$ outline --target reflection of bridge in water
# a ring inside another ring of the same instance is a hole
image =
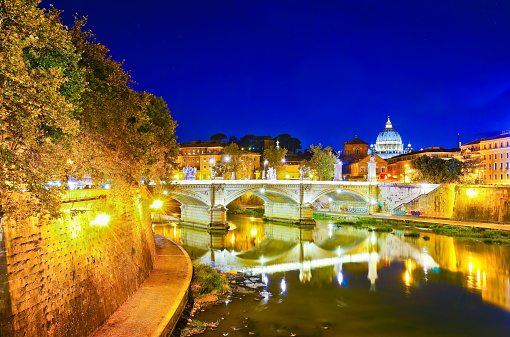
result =
[[[441,278],[454,279],[468,289],[481,295],[484,300],[510,310],[510,250],[509,246],[489,245],[479,242],[437,235],[429,234],[430,240],[407,238],[396,234],[378,233],[352,228],[339,229],[334,225],[327,225],[320,221],[318,225],[303,225],[299,226],[264,222],[259,218],[236,216],[232,225],[235,229],[227,231],[212,231],[181,226],[172,226],[156,231],[180,242],[194,258],[205,262],[214,261],[216,265],[253,274],[267,274],[295,270],[299,270],[301,281],[312,281],[312,271],[314,280],[335,275],[341,276],[343,264],[351,264],[357,271],[361,269],[374,285],[378,276],[378,268],[382,268],[393,261],[405,261],[405,268],[402,279],[408,287],[417,282],[428,282],[427,270],[436,267],[451,273],[441,273]]]
[[[209,231],[186,227],[181,227],[181,244],[195,252],[195,257],[202,261],[212,261],[218,266],[223,266],[250,274],[258,275],[289,271],[299,270],[301,281],[309,281],[312,277],[312,269],[333,266],[336,272],[341,271],[343,263],[368,263],[368,277],[373,285],[377,278],[377,265],[380,260],[406,260],[411,259],[425,268],[433,268],[439,266],[430,255],[401,240],[399,236],[391,234],[370,232],[353,228],[340,229],[334,225],[330,225],[327,231],[317,231],[315,226],[305,225],[301,226],[266,223],[263,235],[256,226],[252,227],[253,232],[249,235],[252,245],[243,244],[248,249],[239,251],[231,248],[236,240],[235,233]],[[243,236],[238,234],[241,240]]]

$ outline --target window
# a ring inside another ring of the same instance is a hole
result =
[[[497,163],[494,163],[494,170],[497,170],[498,166],[497,167]]]
[[[349,154],[350,156],[350,152],[351,152],[349,148],[347,151],[348,156]]]
[[[192,152],[188,151],[188,155],[192,154],[190,153]]]
[[[500,159],[503,159],[503,153],[500,154]]]
[[[385,167],[382,167],[381,169],[381,173],[382,171],[384,174],[385,170]]]
[[[355,151],[356,155],[359,155],[360,153],[359,148],[356,148]]]
[[[500,165],[500,170],[504,169],[503,168],[503,162],[501,162]]]
[[[496,143],[498,142],[494,143],[494,147],[495,149],[498,148],[498,143]]]
[[[510,176],[510,174],[507,173],[506,176],[506,180],[509,180]]]
[[[500,175],[500,180],[503,180],[503,174]]]
[[[195,159],[192,159],[192,163],[196,162],[195,161]]]
[[[489,155],[489,160],[493,159],[492,158],[492,155]]]
[[[490,170],[492,169],[492,165],[489,164],[488,167],[489,171]]]
[[[203,169],[206,170],[207,168],[206,164],[205,166],[204,164]]]
[[[203,162],[206,162],[206,158],[205,159],[204,157]]]
[[[486,160],[486,155],[484,155],[484,160]]]
[[[509,167],[509,162],[506,162],[506,168],[508,171]]]
[[[493,148],[492,147],[492,144],[489,144],[489,149]]]
[[[494,175],[494,180],[497,180],[497,174]]]
[[[361,173],[364,173],[365,171],[364,167],[361,167]]]
[[[508,160],[509,156],[509,153],[506,153],[506,157]]]

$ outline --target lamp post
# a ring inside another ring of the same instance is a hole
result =
[[[262,175],[262,179],[267,179],[266,172],[266,167],[268,163],[268,161],[266,160],[264,160],[264,170]]]
[[[227,172],[229,172],[229,166],[230,158],[227,154],[225,157],[224,155],[224,161],[227,162]]]
[[[212,165],[214,161],[214,159],[213,158],[209,158],[209,163],[210,177],[212,181]]]
[[[286,161],[284,157],[281,161],[283,165],[284,172],[283,176],[284,174],[284,180],[286,175],[285,163]]]

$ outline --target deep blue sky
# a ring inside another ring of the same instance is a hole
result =
[[[289,133],[301,140],[304,148],[320,142],[338,149],[355,135],[372,144],[390,116],[394,126],[406,143],[410,141],[415,149],[430,146],[455,147],[458,131],[463,143],[510,128],[510,0],[371,1],[356,0],[348,1],[263,1],[123,0],[43,0],[42,7],[52,4],[63,11],[64,22],[70,26],[75,13],[88,16],[88,28],[94,32],[98,40],[109,48],[114,59],[125,62],[125,69],[130,70],[139,90],[163,96],[178,123],[178,141],[203,140],[218,132],[240,137],[246,134],[273,135]]]

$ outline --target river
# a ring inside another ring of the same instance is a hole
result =
[[[235,290],[228,300],[199,313],[195,318],[204,321],[220,321],[218,328],[207,330],[202,336],[477,336],[510,336],[510,247],[486,244],[474,240],[427,234],[430,239],[404,237],[402,232],[382,233],[338,225],[326,220],[318,220],[315,226],[297,226],[263,221],[259,216],[230,215],[228,219],[232,230],[214,233],[173,224],[155,226],[155,232],[166,236],[182,245],[194,260],[211,264],[224,271],[234,271],[240,273]]]

